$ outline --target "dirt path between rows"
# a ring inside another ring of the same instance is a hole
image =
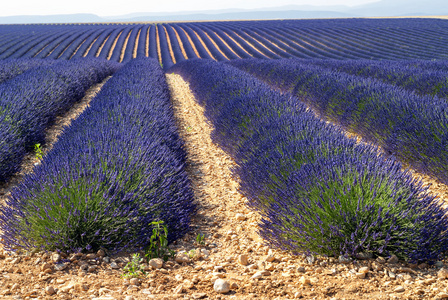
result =
[[[184,140],[188,156],[187,167],[199,208],[198,213],[192,220],[192,232],[169,247],[177,252],[177,258],[157,266],[141,265],[146,274],[134,279],[121,277],[124,273],[123,268],[130,259],[130,255],[110,256],[106,253],[73,254],[64,258],[54,253],[22,253],[18,255],[11,255],[0,249],[0,299],[25,299],[29,298],[52,299],[132,300],[141,299],[331,299],[434,299],[448,297],[446,279],[437,277],[437,272],[445,263],[440,261],[437,267],[418,266],[384,261],[380,259],[346,262],[333,258],[293,256],[264,246],[256,231],[259,216],[245,207],[245,199],[237,190],[238,184],[230,169],[234,164],[231,158],[212,142],[210,136],[212,128],[204,117],[202,107],[197,104],[187,84],[180,76],[173,74],[167,76],[180,135]],[[213,283],[219,278],[230,283],[230,291],[225,294],[216,293]],[[198,234],[205,234],[204,244],[195,243],[195,239]]]

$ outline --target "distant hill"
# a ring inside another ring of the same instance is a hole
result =
[[[138,22],[183,21],[226,20],[246,20],[269,19],[291,19],[314,18],[339,18],[362,17],[411,16],[448,15],[448,5],[446,5],[446,0],[382,0],[377,2],[352,7],[344,6],[323,6],[301,5],[293,5],[274,7],[256,9],[252,10],[235,9],[177,12],[160,12],[136,13],[119,16],[107,17],[101,17],[91,14],[52,15],[48,16],[22,16],[0,17],[0,24],[48,23],[79,23],[102,22]]]

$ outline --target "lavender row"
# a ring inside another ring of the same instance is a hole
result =
[[[310,63],[323,67],[353,75],[360,76],[366,78],[374,78],[384,82],[398,86],[412,92],[415,92],[421,95],[426,95],[437,96],[441,98],[448,98],[448,71],[440,71],[411,68],[398,61],[382,61],[360,60],[311,60]]]
[[[51,60],[27,59],[9,59],[7,60],[0,61],[0,84],[7,80],[19,75],[28,70],[36,67],[43,66],[47,66],[52,64],[57,61]]]
[[[0,210],[0,223],[3,233],[4,244],[10,249],[32,249],[36,248],[78,251],[104,248],[111,251],[136,249],[150,245],[154,221],[163,221],[168,228],[169,242],[179,238],[189,230],[190,218],[195,209],[192,189],[185,170],[185,155],[183,144],[178,135],[170,103],[168,87],[162,70],[155,59],[138,59],[128,63],[107,82],[85,111],[69,126],[33,174],[28,175],[12,192],[5,207]]]
[[[393,85],[386,84],[376,80],[368,79],[324,69],[299,60],[282,60],[272,61],[240,60],[231,62],[235,66],[261,79],[277,89],[290,92],[316,110],[320,115],[329,120],[340,124],[350,131],[354,132],[382,147],[387,152],[397,157],[419,171],[433,176],[448,184],[448,104],[445,100],[428,96],[422,96],[402,90]]]
[[[45,144],[45,131],[54,121],[57,116],[67,111],[74,103],[82,98],[88,88],[112,74],[118,69],[118,65],[106,61],[92,60],[75,60],[70,62],[63,61],[34,68],[0,84],[0,142],[0,182],[6,181],[10,176],[19,171],[22,160],[26,153],[32,149],[35,144]]]
[[[395,254],[408,261],[432,261],[442,258],[448,246],[446,211],[431,197],[426,194],[421,182],[412,178],[408,171],[402,171],[400,163],[377,152],[373,146],[357,144],[355,139],[348,139],[340,129],[319,119],[303,104],[289,94],[276,92],[260,81],[227,64],[203,60],[190,60],[178,64],[169,70],[181,75],[189,82],[198,102],[205,107],[205,115],[214,127],[211,138],[235,159],[236,165],[233,171],[240,179],[240,190],[248,199],[251,207],[258,211],[262,217],[260,233],[268,244],[294,253],[313,252],[326,255],[370,256]]]

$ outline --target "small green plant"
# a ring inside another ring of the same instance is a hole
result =
[[[140,254],[137,253],[132,255],[132,260],[125,265],[124,269],[123,269],[125,273],[121,276],[127,278],[138,277],[145,274],[144,270],[142,268],[141,264],[142,258],[140,258]]]
[[[168,234],[168,230],[167,226],[163,224],[163,221],[155,221],[150,223],[150,226],[153,226],[152,233],[150,240],[150,244],[145,250],[145,257],[149,260],[153,258],[161,258],[166,262],[170,257],[174,257],[175,251],[168,248],[168,240],[167,236]]]
[[[36,143],[34,146],[35,155],[38,160],[41,160],[43,156],[43,152],[41,146],[41,144],[40,143]]]
[[[206,244],[205,243],[205,235],[201,233],[198,233],[197,237],[196,235],[196,240],[197,244],[202,245]]]
[[[191,126],[187,126],[186,129],[187,132],[191,132],[192,131],[192,127]]]
[[[163,63],[160,63],[161,68],[163,69]]]

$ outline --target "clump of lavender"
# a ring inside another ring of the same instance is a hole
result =
[[[195,210],[190,182],[185,171],[185,152],[178,134],[170,104],[169,91],[162,71],[156,61],[151,59],[142,59],[129,62],[106,83],[87,109],[66,130],[33,174],[26,176],[23,182],[13,190],[5,206],[0,209],[0,224],[3,231],[2,237],[8,249],[27,248],[41,248],[51,250],[94,250],[102,247],[111,250],[143,248],[150,244],[154,221],[163,221],[168,229],[168,240],[173,241],[189,231],[190,216]]]
[[[372,145],[358,145],[355,139],[347,138],[339,127],[328,124],[320,119],[296,98],[287,93],[280,94],[253,77],[227,64],[210,61],[188,61],[179,63],[170,70],[178,73],[188,80],[200,104],[205,105],[205,114],[214,127],[212,137],[220,146],[233,156],[237,164],[233,171],[240,179],[240,190],[248,198],[250,206],[262,215],[260,232],[267,244],[296,253],[315,253],[334,256],[341,255],[356,256],[360,254],[384,255],[395,254],[403,259],[411,261],[434,261],[442,258],[448,249],[448,221],[445,210],[426,191],[421,182],[413,179],[409,172],[403,171],[400,163],[379,153]]]

